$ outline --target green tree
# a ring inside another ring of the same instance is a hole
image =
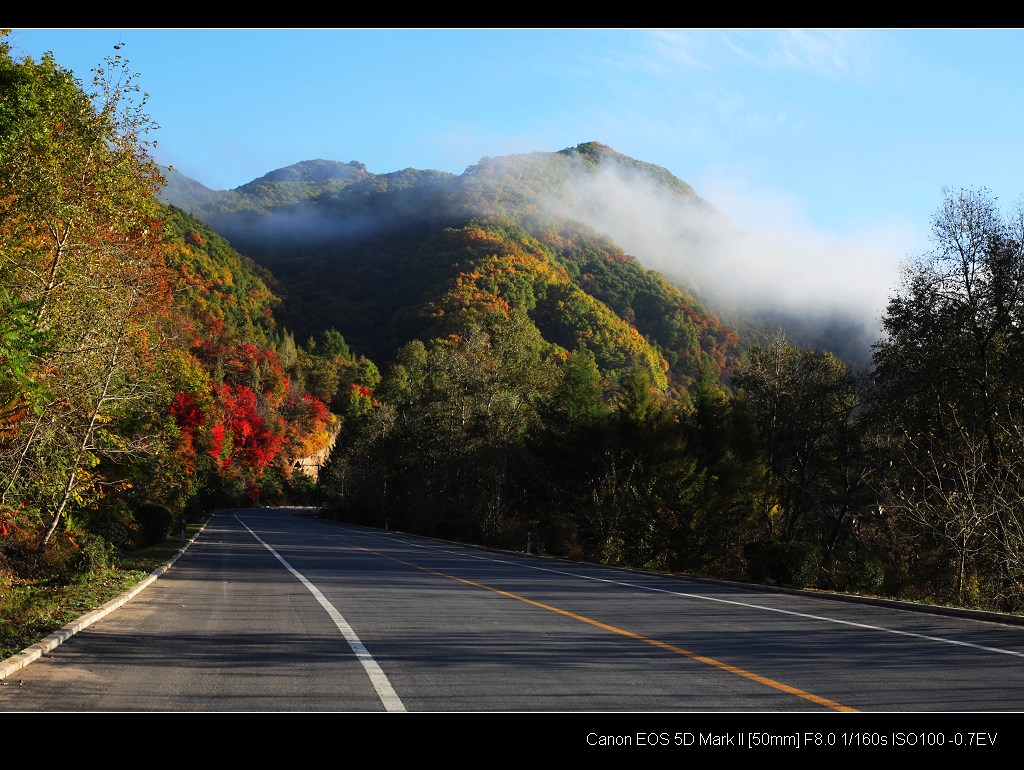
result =
[[[554,386],[554,365],[544,356],[545,345],[524,311],[514,311],[509,317],[498,314],[466,328],[463,333],[422,343],[413,341],[401,350],[376,391],[385,400],[356,420],[348,420],[333,459],[327,487],[343,488],[353,503],[378,510],[385,504],[392,521],[400,518],[413,529],[498,543],[520,524],[517,518],[521,485],[517,480],[529,431],[539,423],[539,404]]]
[[[565,437],[579,436],[586,433],[608,416],[609,410],[604,397],[604,382],[592,351],[584,347],[570,353],[562,365],[558,382],[545,410],[545,422],[552,432]]]
[[[767,540],[788,542],[802,540],[821,548],[826,563],[840,540],[848,534],[850,521],[869,501],[868,471],[862,450],[862,432],[858,419],[859,395],[854,378],[830,352],[820,353],[791,344],[781,331],[766,345],[754,345],[737,367],[734,382],[756,424],[768,465],[760,505],[763,537]]]
[[[324,331],[317,343],[316,350],[317,354],[322,356],[329,357],[339,356],[346,358],[351,357],[351,352],[347,343],[342,334],[332,327]]]

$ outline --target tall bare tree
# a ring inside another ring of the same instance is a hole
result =
[[[1018,205],[1010,215],[1003,215],[990,191],[965,189],[948,194],[932,220],[932,251],[907,262],[903,284],[889,302],[883,322],[886,337],[874,347],[880,413],[894,454],[894,471],[886,477],[885,489],[891,509],[918,526],[939,534],[953,549],[960,574],[956,582],[962,596],[969,571],[981,571],[983,601],[1006,608],[1021,604],[1021,564],[1011,541],[1022,514],[1014,500],[1019,498],[1014,458],[1020,447],[1011,439],[1020,433],[1019,417],[1024,413],[1024,208]]]

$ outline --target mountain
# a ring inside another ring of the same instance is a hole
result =
[[[303,336],[331,327],[342,329],[353,348],[384,362],[406,341],[453,333],[480,312],[524,306],[545,340],[571,351],[584,346],[594,353],[601,371],[614,378],[640,360],[661,387],[686,391],[706,366],[720,374],[742,349],[740,333],[722,320],[710,281],[714,234],[730,227],[722,215],[667,169],[625,156],[604,144],[589,142],[558,151],[484,158],[461,174],[411,168],[384,174],[369,173],[362,163],[312,160],[279,169],[233,190],[213,191],[172,172],[162,198],[200,218],[239,250],[273,272],[280,285],[282,323]],[[771,318],[735,315],[747,343],[772,327]],[[674,223],[670,239],[663,236],[664,221]]]

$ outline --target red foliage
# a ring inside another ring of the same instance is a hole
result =
[[[310,420],[316,424],[322,425],[327,423],[329,416],[329,412],[325,404],[318,398],[310,394],[305,394],[304,398],[307,408]]]
[[[373,391],[366,387],[357,383],[353,383],[349,386],[353,396],[360,396],[366,398],[372,397]]]
[[[218,423],[213,426],[211,433],[212,439],[212,445],[208,452],[209,455],[217,461],[221,458],[225,439],[226,429],[223,423]],[[225,464],[230,463],[230,456],[225,460]]]
[[[206,417],[194,396],[186,392],[179,392],[173,397],[169,410],[180,430],[181,442],[179,450],[180,456],[183,462],[186,475],[191,475],[194,470],[193,459],[196,455],[196,438],[201,428],[206,422]]]
[[[223,410],[224,423],[214,428],[215,447],[217,443],[217,427],[221,427],[220,443],[223,444],[225,430],[230,432],[232,444],[229,457],[225,461],[225,465],[237,460],[258,475],[275,459],[283,443],[283,436],[269,428],[258,410],[256,393],[247,386],[232,386],[226,383],[215,389],[215,395]]]
[[[170,408],[170,413],[175,419],[178,425],[183,431],[188,430],[193,432],[204,424],[206,419],[194,396],[190,393],[180,392],[173,397]]]

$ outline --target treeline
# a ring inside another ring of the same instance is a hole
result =
[[[447,334],[403,346],[360,413],[347,421],[322,482],[334,514],[347,520],[545,554],[634,566],[1018,611],[1024,602],[1024,465],[1024,218],[1005,219],[987,191],[964,190],[949,196],[934,217],[935,250],[907,263],[904,283],[895,289],[884,318],[885,338],[875,343],[872,367],[854,372],[830,353],[794,346],[781,331],[723,369],[705,357],[699,376],[685,389],[668,389],[641,355],[617,367],[601,366],[588,339],[567,347],[544,340],[525,306],[477,301],[469,314],[450,313]]]

